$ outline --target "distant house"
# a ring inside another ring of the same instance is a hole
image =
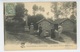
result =
[[[76,26],[76,21],[66,18],[60,19],[58,19],[54,21],[48,20],[44,18],[42,19],[41,20],[37,22],[39,28],[40,25],[42,28],[42,35],[46,35],[46,32],[49,33],[50,36],[51,30],[53,28],[55,29],[58,30],[58,26],[61,25],[63,29],[63,33],[65,31],[69,32],[73,32]]]
[[[42,19],[41,20],[37,22],[39,28],[41,25],[42,29],[42,36],[46,36],[50,34],[51,28],[53,27],[52,23],[53,24],[51,21],[44,18]],[[49,34],[46,34],[47,33]]]
[[[77,23],[73,20],[66,18],[62,19],[58,19],[53,22],[54,26],[54,28],[60,25],[63,27],[63,31],[70,31],[70,32],[74,31],[76,24]]]

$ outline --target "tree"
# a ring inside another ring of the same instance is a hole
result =
[[[14,18],[15,22],[14,20],[15,27],[16,29],[20,31],[20,30],[23,31],[24,29],[25,24],[26,24],[24,20],[23,20],[26,9],[24,8],[24,4],[22,3],[17,3],[15,7],[15,17]]]
[[[24,17],[24,10],[25,12],[24,4],[22,3],[17,3],[17,4],[15,8],[15,12],[16,16],[15,14],[15,19],[19,19],[23,17]]]
[[[72,8],[76,8],[76,6],[75,2],[54,2],[53,4],[52,2],[51,11],[51,12],[55,14],[55,18],[59,18],[59,15],[61,15],[65,17],[68,17],[70,15],[71,11],[71,10],[75,10]]]
[[[33,16],[35,15],[31,16],[29,14],[28,19],[28,24],[29,28],[32,22],[33,23],[35,31],[36,30],[38,29],[38,25],[37,22],[45,17],[41,14],[36,14],[38,15]]]
[[[29,10],[25,9],[24,15],[28,15],[28,11]]]
[[[76,20],[76,16],[77,14],[76,10],[77,8],[77,4],[78,3],[74,2],[72,4],[72,11],[73,9],[71,19],[74,18],[72,19]]]
[[[39,6],[39,10],[43,12],[45,11],[44,8],[45,7]]]
[[[26,10],[24,7],[24,4],[22,3],[17,3],[17,5],[15,7],[15,15],[14,19],[15,21],[16,19],[15,23],[17,23],[16,21],[19,21],[17,22],[19,23],[15,25],[23,26],[21,24],[25,21],[23,20],[24,14]]]
[[[72,12],[77,13],[73,11],[75,10],[73,9],[76,9],[76,2],[63,2],[62,5],[62,11],[65,11],[63,13],[65,16],[66,18],[69,14],[70,16],[70,13],[74,13]]]
[[[35,5],[33,5],[33,13],[35,16],[36,11],[38,11],[38,7],[35,3]]]
[[[55,14],[55,18],[58,18],[58,14],[57,7],[57,2],[53,2],[55,3],[52,3],[51,10],[51,12]]]
[[[71,20],[76,20],[76,18],[73,13],[70,17]]]
[[[72,3],[72,8],[76,8],[77,6],[76,7],[77,3],[75,2]]]

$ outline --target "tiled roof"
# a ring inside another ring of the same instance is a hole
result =
[[[58,19],[54,21],[53,20],[53,24],[60,24],[67,20],[71,21],[71,22],[75,23],[74,20],[68,19],[69,18],[64,18],[62,19]]]
[[[55,21],[43,18],[42,20],[41,18],[41,20],[36,23],[38,23],[43,22],[41,21],[45,20],[52,24],[60,24],[67,20],[71,21],[72,23],[76,23],[76,20],[72,20],[67,18],[60,19],[56,19]]]
[[[44,18],[37,22],[38,23],[39,23],[45,20],[52,24],[54,23],[52,22],[54,21],[50,20]]]

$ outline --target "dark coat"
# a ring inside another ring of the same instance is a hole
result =
[[[55,29],[51,29],[51,38],[55,38]]]

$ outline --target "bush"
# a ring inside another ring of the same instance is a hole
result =
[[[20,31],[24,31],[24,30],[26,23],[25,21],[19,22],[16,21],[12,22],[7,22],[6,20],[6,26],[5,24],[6,30],[11,31],[15,32],[13,31],[19,32]]]

